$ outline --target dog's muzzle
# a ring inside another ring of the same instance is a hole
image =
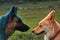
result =
[[[15,26],[15,29],[20,31],[23,32],[30,30],[28,29],[30,28],[26,25],[24,24],[20,25]]]
[[[43,31],[39,33],[35,33],[33,30],[32,32],[36,35],[38,35],[44,33],[44,31]]]

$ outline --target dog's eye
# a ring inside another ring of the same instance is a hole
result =
[[[42,27],[42,25],[38,26],[41,27]]]
[[[20,21],[15,21],[18,23],[20,23]]]
[[[15,21],[18,22],[20,21]]]

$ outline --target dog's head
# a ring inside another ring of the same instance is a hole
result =
[[[8,16],[6,25],[6,29],[5,29],[7,33],[12,33],[16,30],[18,30],[22,32],[24,32],[28,30],[30,28],[25,24],[23,23],[21,19],[17,14],[17,7],[12,7],[11,11],[10,9],[7,15]]]
[[[55,15],[55,11],[53,10],[48,14],[47,18],[46,16],[43,20],[41,20],[36,28],[34,28],[32,32],[36,34],[39,34],[45,32],[52,31],[52,30],[54,26],[54,23],[55,19],[54,21]]]

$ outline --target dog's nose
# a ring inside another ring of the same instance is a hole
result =
[[[32,31],[33,33],[35,32],[33,31]]]

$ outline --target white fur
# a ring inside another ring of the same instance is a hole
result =
[[[54,27],[52,27],[52,31],[49,31],[49,27],[48,29],[47,26],[49,23],[50,22],[46,22],[45,25],[44,24],[46,34],[44,36],[44,40],[50,40],[50,37],[51,39],[54,35]]]

